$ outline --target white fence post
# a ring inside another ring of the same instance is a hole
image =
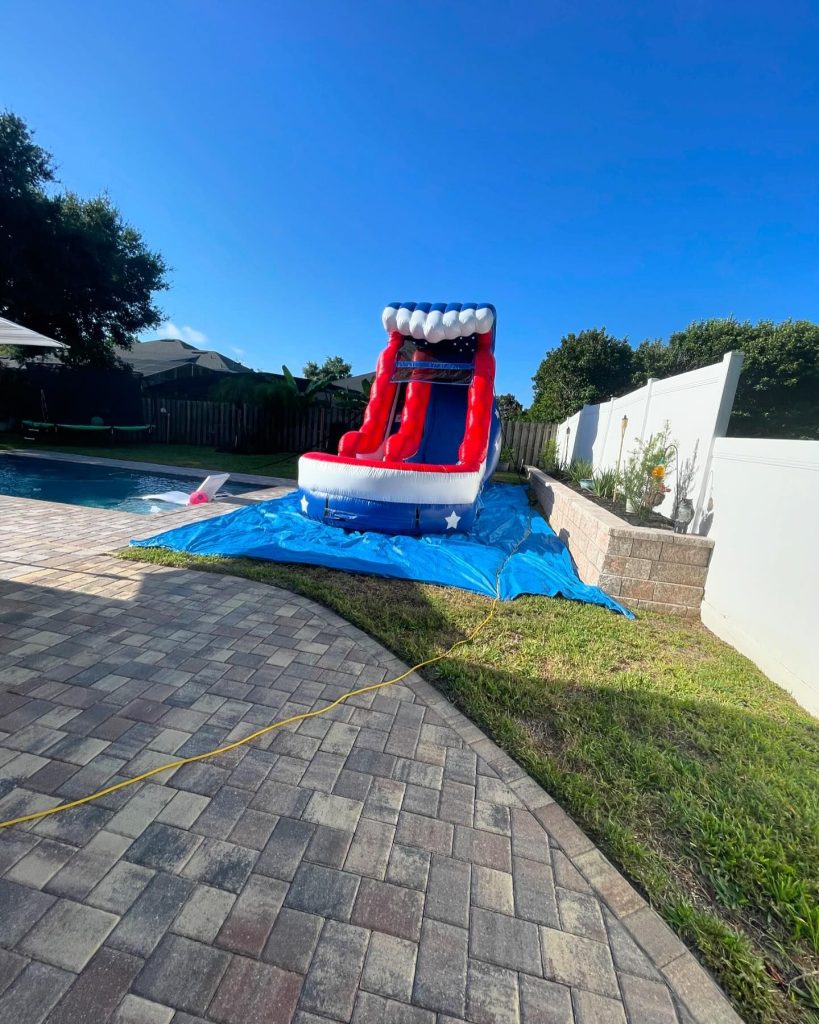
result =
[[[608,406],[605,424],[599,449],[601,453],[605,451],[613,413],[615,399],[613,396],[606,405]],[[594,447],[597,439],[593,443],[593,456],[592,460],[594,464]],[[597,469],[602,468],[599,464],[599,459],[598,464],[593,468]]]
[[[710,483],[715,438],[726,436],[728,426],[744,357],[742,351],[729,351],[722,359],[722,385],[721,396],[710,435],[710,441],[706,455],[699,492],[695,505],[694,516],[691,526],[691,533],[698,533],[702,520],[703,508]]]
[[[649,377],[646,383],[646,393],[644,401],[644,407],[642,420],[639,433],[639,440],[640,446],[645,442],[645,430],[647,422],[652,398],[653,386],[658,379]]]

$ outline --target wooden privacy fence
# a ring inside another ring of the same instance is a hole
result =
[[[358,409],[311,406],[301,413],[278,414],[254,405],[235,403],[142,397],[143,422],[153,425],[153,439],[160,443],[183,444],[236,448],[249,447],[271,451],[302,452],[315,449],[322,450],[334,448],[342,432],[360,425],[362,411]]]
[[[557,433],[557,425],[552,423],[538,423],[519,420],[504,420],[502,426],[502,443],[505,448],[511,448],[513,453],[512,461],[515,466],[530,465],[543,467],[543,449],[548,441],[556,439]]]
[[[301,413],[278,414],[252,404],[142,397],[143,423],[153,425],[153,439],[160,443],[183,444],[238,448],[248,446],[270,451],[304,452],[310,450],[336,450],[341,434],[360,425],[364,410],[356,408],[336,408],[319,405],[311,406]],[[556,425],[507,419],[502,426],[503,447],[512,448],[514,465],[542,465],[542,452],[547,441],[556,437]]]

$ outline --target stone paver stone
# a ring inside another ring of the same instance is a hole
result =
[[[369,933],[364,929],[330,920],[325,925],[305,980],[300,1002],[301,1008],[335,1019],[346,1022],[351,1020],[361,973],[369,940]]]
[[[49,1017],[49,1024],[75,1024],[79,1021],[106,1021],[127,993],[134,979],[144,965],[141,959],[117,950],[102,947],[93,958]]]
[[[607,944],[553,929],[541,928],[541,939],[543,951],[543,973],[546,978],[605,996],[618,997],[619,991],[610,952]]]
[[[134,983],[133,992],[147,999],[195,1014],[203,1014],[230,962],[230,954],[176,935],[167,935],[157,948]]]
[[[205,885],[199,885],[193,892],[173,923],[173,931],[188,938],[207,943],[213,942],[237,898],[231,893]]]
[[[32,961],[0,998],[0,1024],[40,1024],[75,979],[75,975],[61,969],[34,961]]]
[[[468,931],[427,918],[423,924],[417,962],[413,993],[413,1002],[428,1009],[462,1018],[465,1011],[466,998]]]
[[[302,974],[307,972],[324,923],[322,917],[287,908],[283,908],[278,915],[274,924],[262,955],[263,959],[286,970]]]
[[[467,998],[467,1017],[476,1024],[520,1024],[520,1012],[517,975],[513,972],[479,960],[470,960],[468,967]]]
[[[25,886],[0,879],[0,906],[3,910],[0,914],[0,945],[9,948],[15,946],[18,942],[46,912],[55,902],[55,897],[35,891]]]
[[[290,908],[319,915],[341,921],[349,920],[359,885],[359,880],[356,876],[315,864],[303,863],[299,868],[287,894],[285,905]]]
[[[521,1009],[523,1024],[576,1024],[572,1007],[571,990],[565,986],[521,974],[519,984]]]
[[[174,1014],[174,1009],[130,994],[125,997],[111,1020],[111,1024],[170,1024]]]
[[[411,998],[417,952],[417,944],[380,932],[373,932],[371,938],[362,976],[362,988],[382,996],[404,1002],[409,1002]]]
[[[217,944],[238,953],[258,957],[264,948],[273,925],[279,913],[288,888],[286,883],[259,875],[253,875],[236,901],[218,933]]]
[[[535,975],[541,975],[541,962],[540,947],[537,927],[532,923],[489,911],[476,908],[472,914],[472,924],[470,932],[470,955],[497,965]]]
[[[677,1016],[667,988],[661,983],[627,975],[621,975],[620,984],[624,1003],[631,1019],[646,1024],[677,1024]]]
[[[290,1024],[301,991],[303,979],[299,975],[283,971],[276,967],[237,955],[232,960],[208,1009],[208,1017],[220,1024]]]
[[[17,947],[28,955],[66,970],[77,972],[82,970],[118,922],[117,916],[70,900],[58,900],[46,913]]]
[[[594,993],[578,990],[574,994],[575,1018],[578,1024],[628,1024],[622,1003],[615,999],[611,999]],[[642,1019],[638,1018],[642,1024]]]

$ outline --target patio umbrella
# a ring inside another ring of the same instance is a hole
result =
[[[69,347],[64,343],[54,340],[4,318],[0,317],[0,345],[34,347],[56,349],[65,349]]]

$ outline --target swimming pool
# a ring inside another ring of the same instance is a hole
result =
[[[0,494],[81,506],[103,508],[140,514],[148,514],[180,507],[163,503],[145,501],[140,495],[155,494],[173,490],[193,491],[207,474],[203,471],[200,478],[118,468],[104,465],[0,454]],[[233,494],[239,494],[255,489],[255,485],[228,481],[221,491]]]

